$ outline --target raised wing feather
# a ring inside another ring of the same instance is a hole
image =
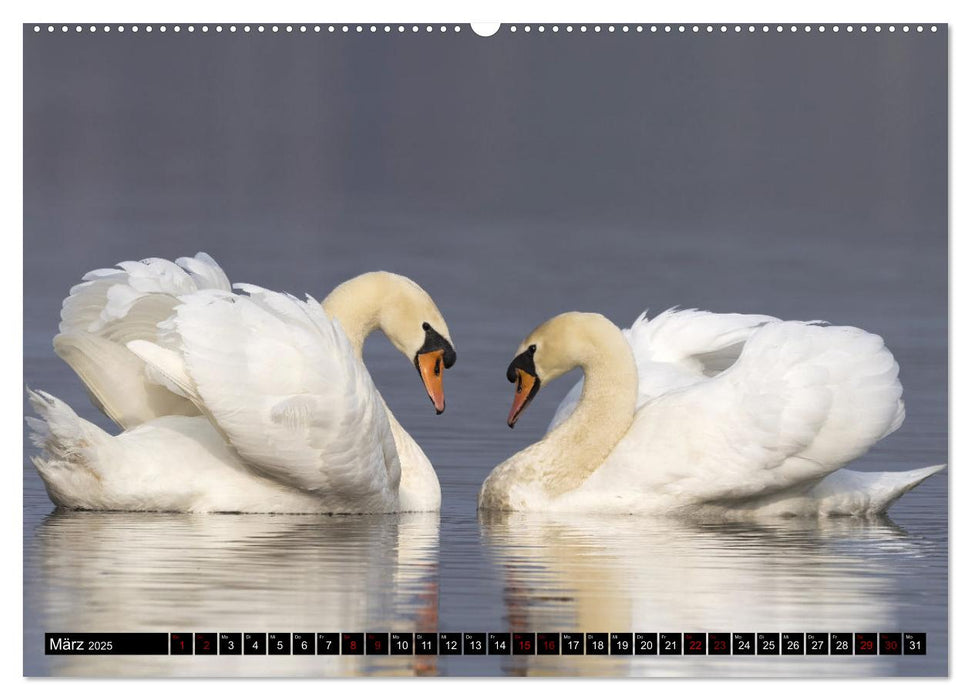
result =
[[[632,498],[670,497],[679,503],[738,503],[780,494],[806,491],[830,473],[859,456],[904,421],[904,409],[896,362],[879,337],[856,328],[821,326],[796,322],[767,323],[750,337],[735,364],[717,376],[665,394],[646,403],[635,415],[632,427],[588,485],[596,489],[596,479],[623,479],[632,486]]]
[[[201,292],[184,298],[176,310],[167,344],[178,349],[194,387],[183,387],[200,405],[242,458],[259,473],[276,481],[332,499],[344,510],[353,503],[363,510],[378,511],[396,502],[400,468],[384,404],[361,360],[356,356],[338,323],[328,318],[316,300],[304,301],[246,284],[247,296]]]
[[[779,320],[771,316],[729,313],[721,314],[691,309],[684,310],[670,309],[651,319],[644,312],[624,333],[630,343],[638,369],[638,408],[650,400],[667,392],[687,386],[724,371],[737,360],[746,341],[764,324]],[[579,402],[583,384],[582,378],[568,393],[561,402],[548,429],[552,430],[571,414]]]
[[[55,352],[71,366],[84,383],[96,406],[121,427],[127,429],[163,415],[197,415],[198,411],[190,402],[147,380],[144,374],[144,363],[125,348],[128,342],[139,340],[158,342],[158,324],[171,316],[180,296],[204,289],[231,290],[228,279],[216,262],[204,252],[192,258],[181,258],[174,263],[160,258],[121,262],[115,269],[100,269],[87,273],[62,304],[59,334],[54,341]]]

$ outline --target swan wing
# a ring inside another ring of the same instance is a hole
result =
[[[715,313],[693,309],[669,309],[651,319],[643,312],[628,329],[623,331],[631,346],[638,369],[638,407],[667,392],[687,386],[724,371],[737,360],[746,342],[761,326],[780,319],[764,315],[725,313]],[[561,402],[548,429],[552,430],[571,414],[579,402],[583,384],[582,378],[568,393]]]
[[[866,452],[874,443],[899,427],[905,417],[897,364],[880,337],[852,327],[831,327],[798,322],[767,322],[749,337],[736,362],[721,374],[648,401],[636,414],[631,428],[593,478],[610,480],[623,479],[644,496],[669,495],[681,503],[737,502],[810,489],[824,477]]]
[[[715,313],[693,309],[668,309],[652,319],[643,314],[625,332],[639,365],[650,363],[668,363],[705,376],[713,376],[725,370],[737,360],[745,343],[759,327],[779,319],[764,315],[729,313]]]
[[[85,275],[81,283],[72,288],[62,304],[59,333],[54,340],[54,350],[80,377],[95,405],[121,428],[128,429],[163,415],[198,415],[198,410],[186,399],[148,380],[144,373],[144,363],[125,347],[128,342],[139,340],[158,341],[158,323],[171,316],[180,296],[204,289],[231,290],[229,281],[219,265],[208,255],[200,252],[193,258],[181,258],[174,262],[159,258],[121,262],[116,268],[94,270]]]
[[[400,467],[385,405],[361,360],[356,356],[339,324],[328,317],[318,302],[308,297],[306,301],[250,285],[237,285],[244,296],[205,290],[182,298],[172,319],[162,324],[161,345],[133,341],[129,347],[149,363],[153,376],[197,405],[249,466],[258,473],[277,482],[314,493],[343,506],[355,504],[364,510],[379,510],[396,501]]]

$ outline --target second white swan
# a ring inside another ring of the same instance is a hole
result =
[[[585,379],[566,396],[545,436],[496,467],[481,487],[478,507],[483,510],[626,513],[716,513],[720,515],[862,515],[883,512],[896,499],[945,465],[904,472],[863,472],[840,469],[901,425],[905,415],[897,364],[880,337],[856,328],[783,321],[766,316],[667,311],[651,321],[643,316],[625,333],[600,314],[564,313],[539,326],[523,341],[506,373],[517,389],[508,421],[511,428],[542,385],[579,366]]]

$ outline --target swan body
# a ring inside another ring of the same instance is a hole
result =
[[[65,301],[55,350],[79,374],[97,407],[125,430],[115,437],[77,416],[66,404],[44,392],[28,392],[38,419],[29,418],[33,442],[44,452],[33,460],[55,505],[76,509],[217,512],[353,513],[439,510],[441,499],[440,485],[430,461],[385,405],[360,357],[365,337],[379,328],[417,366],[439,413],[444,407],[440,374],[455,360],[445,321],[428,295],[412,280],[388,273],[368,273],[342,284],[320,304],[308,297],[305,301],[250,285],[235,285],[243,294],[234,293],[224,273],[208,255],[170,261],[155,259],[120,264],[119,269],[90,272]]]
[[[764,316],[671,310],[650,321],[645,315],[625,332],[598,314],[567,313],[537,327],[521,346],[507,374],[519,385],[510,420],[511,427],[539,387],[579,365],[585,377],[565,398],[544,437],[496,467],[481,488],[478,507],[482,510],[660,514],[671,513],[727,516],[872,514],[885,511],[892,502],[945,465],[898,473],[868,473],[840,469],[901,425],[905,415],[897,364],[880,337],[857,328],[784,321]]]

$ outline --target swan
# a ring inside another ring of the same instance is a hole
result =
[[[880,337],[857,328],[787,321],[767,316],[713,313],[695,310],[669,310],[650,321],[645,313],[625,332],[600,314],[570,312],[555,317],[535,329],[520,346],[506,373],[517,389],[507,423],[511,428],[542,386],[578,366],[584,378],[565,398],[544,437],[495,467],[480,489],[479,510],[651,514],[696,514],[706,517],[865,515],[884,512],[894,500],[946,465],[939,465],[903,472],[863,472],[840,469],[900,426],[905,416],[897,364]]]
[[[378,329],[414,364],[437,413],[444,412],[443,374],[456,360],[447,324],[430,296],[411,279],[387,272],[368,272],[338,285],[320,304],[246,284],[232,285],[218,264],[205,253],[173,262],[155,257],[88,273],[64,301],[54,350],[79,375],[95,405],[124,431],[114,436],[80,417],[67,404],[46,392],[28,390],[29,401],[39,418],[28,418],[32,442],[43,451],[32,459],[55,505],[72,509],[140,511],[338,513],[438,511],[441,501],[439,481],[429,460],[387,407],[362,361],[364,338]]]

